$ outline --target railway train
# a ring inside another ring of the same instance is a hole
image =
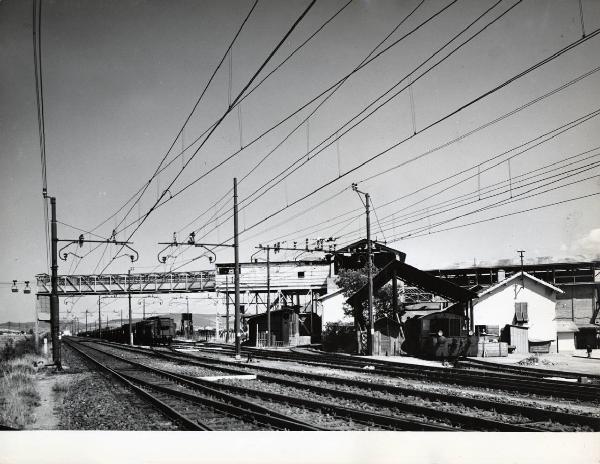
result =
[[[170,345],[176,331],[176,324],[172,318],[156,316],[148,318],[133,324],[133,343],[137,345],[146,345],[150,346],[163,345]],[[122,327],[102,329],[100,333],[98,329],[91,331],[80,333],[80,336],[99,338],[120,343],[129,343],[129,325],[125,323]]]
[[[450,312],[442,311],[422,316],[418,316],[408,319],[405,324],[405,341],[402,347],[409,355],[434,359],[455,358],[459,356],[476,356],[478,347],[478,337],[469,332],[464,316]],[[439,345],[438,340],[438,331],[442,331],[446,341],[445,345]]]

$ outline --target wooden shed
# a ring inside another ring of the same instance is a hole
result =
[[[288,306],[278,310],[273,310],[270,312],[271,324],[271,346],[275,347],[304,345],[319,342],[321,338],[321,317],[315,313],[305,312],[301,312],[299,306]],[[247,343],[251,346],[262,347],[267,346],[267,314],[264,312],[257,315],[250,316],[246,318],[249,334],[249,339]]]
[[[401,355],[402,353],[400,348],[404,340],[400,325],[396,320],[385,317],[379,319],[374,322],[375,338],[374,337],[373,354],[376,355],[387,355],[392,356]]]

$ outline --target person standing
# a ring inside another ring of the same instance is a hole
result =
[[[460,359],[461,360],[465,360],[467,357],[472,343],[471,339],[473,335],[473,331],[470,330],[467,337],[466,338],[465,343],[459,349],[459,354],[458,354],[454,364],[454,367],[458,367]]]
[[[447,365],[447,339],[444,335],[443,331],[439,329],[438,333],[437,344],[436,357],[441,358],[443,367]]]

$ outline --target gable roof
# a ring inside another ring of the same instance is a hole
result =
[[[380,253],[384,252],[393,254],[397,256],[400,261],[404,262],[406,255],[405,253],[395,249],[387,246],[383,243],[371,240],[371,247],[373,253]],[[361,252],[366,253],[367,247],[367,239],[361,239],[346,246],[337,250],[336,253],[357,253]]]
[[[324,301],[329,299],[333,297],[343,293],[343,289],[339,288],[338,289],[329,293],[319,297],[319,298],[320,301]]]
[[[468,301],[477,297],[476,293],[458,286],[444,279],[439,278],[400,261],[392,261],[380,270],[373,278],[373,289],[377,290],[391,280],[395,272],[396,277],[411,285],[440,296],[452,301]],[[368,285],[364,285],[355,293],[347,299],[347,303],[354,307],[368,298]]]
[[[489,294],[502,287],[507,285],[510,282],[521,277],[521,272],[519,272],[504,280],[494,285],[489,287],[483,292],[479,293],[479,297]],[[529,279],[549,288],[558,293],[564,293],[564,291],[547,282],[536,277],[524,271],[522,274]]]

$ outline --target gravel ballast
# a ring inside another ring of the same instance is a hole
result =
[[[133,392],[113,379],[100,373],[77,353],[63,344],[63,364],[69,367],[64,372],[59,381],[66,387],[57,411],[59,418],[58,428],[62,430],[131,430],[144,431],[159,430],[166,431],[179,429],[176,425],[168,418],[148,404]]]

